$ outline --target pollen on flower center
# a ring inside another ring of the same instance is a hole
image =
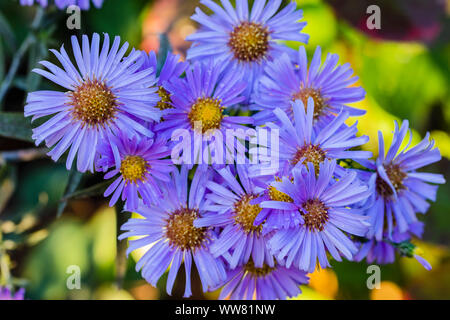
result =
[[[138,180],[143,181],[148,170],[149,166],[146,160],[139,156],[133,155],[129,155],[124,158],[121,163],[120,171],[124,179],[128,183],[136,183]]]
[[[405,189],[403,182],[407,175],[406,173],[401,170],[400,166],[392,163],[384,166],[387,175],[391,183],[394,187],[397,192],[400,190]],[[377,176],[376,181],[376,185],[377,193],[384,197],[388,197],[393,195],[394,193],[390,186],[389,186],[387,182],[378,175]]]
[[[198,98],[196,102],[192,106],[188,116],[192,128],[195,128],[195,122],[201,122],[202,134],[211,129],[216,129],[220,128],[221,122],[224,116],[223,113],[224,107],[221,106],[221,101],[217,99],[211,98]]]
[[[303,211],[300,211],[303,216],[305,225],[311,231],[322,231],[326,222],[328,221],[328,209],[323,202],[317,199],[308,199],[303,205]]]
[[[243,196],[242,195],[241,199],[234,204],[234,217],[235,223],[239,225],[247,234],[254,231],[259,233],[262,229],[262,224],[258,225],[259,226],[254,226],[254,222],[257,216],[261,212],[261,207],[257,204],[252,205],[250,202],[251,200],[256,198],[256,195],[249,195],[247,194]]]
[[[316,119],[321,115],[323,111],[327,106],[326,100],[325,100],[321,94],[320,90],[317,90],[313,88],[302,88],[291,97],[293,101],[297,100],[301,100],[303,103],[306,110],[308,100],[311,96],[314,102],[314,119]]]
[[[241,61],[250,62],[261,60],[267,53],[269,46],[269,33],[267,28],[258,23],[250,22],[246,21],[235,27],[233,31],[230,34],[228,45],[233,52],[235,58]]]
[[[270,199],[276,201],[289,202],[293,202],[293,199],[288,195],[282,192],[277,190],[275,187],[271,186],[268,187],[268,192]],[[281,179],[277,177],[275,177],[275,180],[279,182],[281,182]]]
[[[105,83],[94,79],[95,80],[88,80],[78,86],[69,94],[72,116],[76,120],[82,121],[84,125],[91,126],[105,125],[112,119],[114,118],[118,110],[118,102],[115,95]]]
[[[171,99],[171,95],[164,87],[160,86],[159,85],[157,92],[160,98],[160,100],[157,104],[156,107],[161,110],[164,110],[169,109],[174,107],[171,105],[172,101]]]
[[[199,215],[198,209],[181,208],[171,213],[167,220],[166,229],[166,236],[172,246],[176,247],[182,250],[194,249],[200,247],[207,238],[207,228],[197,228],[193,225],[195,220]]]
[[[295,165],[303,158],[304,158],[303,164],[305,164],[309,162],[313,163],[316,172],[318,172],[320,163],[321,163],[326,159],[326,155],[324,151],[318,146],[316,145],[309,144],[299,148],[298,149],[293,158],[291,161],[292,164]]]
[[[263,277],[269,274],[276,269],[275,267],[271,267],[264,263],[262,268],[256,268],[252,259],[250,259],[244,266],[244,271],[249,273],[255,277]]]

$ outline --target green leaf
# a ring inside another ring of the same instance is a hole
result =
[[[64,192],[64,196],[65,196],[74,192],[78,187],[79,186],[83,176],[83,173],[79,173],[76,169],[74,165],[72,169],[70,172],[67,184]],[[67,204],[68,200],[69,199],[65,199],[58,204],[57,211],[57,217],[59,218],[62,214]]]
[[[119,201],[115,206],[116,214],[116,238],[117,243],[116,266],[116,284],[119,289],[122,289],[123,280],[125,276],[127,269],[127,259],[126,255],[127,245],[127,241],[123,241],[117,240],[122,226],[131,216],[131,212],[123,211],[123,202]]]
[[[160,35],[160,46],[158,51],[157,60],[157,75],[159,75],[168,54],[168,53],[172,51],[172,48],[170,44],[169,39],[166,33]]]
[[[0,112],[0,136],[26,141],[33,142],[32,135],[32,127],[29,119],[25,118],[23,113],[4,112]]]
[[[86,198],[94,196],[102,195],[109,185],[111,181],[104,181],[106,182],[99,183],[90,187],[76,191],[73,192],[68,194],[63,197],[62,197],[61,201],[66,201],[70,199],[79,199]]]
[[[14,34],[8,22],[1,12],[0,13],[0,31],[1,39],[2,37],[9,48],[10,48],[11,52],[15,52],[16,50],[16,43]]]

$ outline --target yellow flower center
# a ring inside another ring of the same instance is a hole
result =
[[[109,87],[107,87],[105,83],[94,79],[95,80],[88,80],[77,87],[69,94],[70,100],[69,105],[73,107],[71,109],[72,117],[77,120],[82,121],[84,126],[93,126],[104,125],[114,118],[118,110],[118,102],[116,97]]]
[[[292,96],[292,101],[299,100],[303,102],[306,112],[308,99],[311,97],[313,99],[314,103],[314,119],[316,119],[322,114],[324,110],[327,106],[326,100],[322,97],[320,90],[318,90],[311,88],[301,88],[299,91]]]
[[[199,122],[201,124],[202,134],[211,129],[216,129],[220,128],[221,122],[224,116],[223,113],[224,107],[221,106],[221,101],[217,99],[211,98],[198,98],[196,102],[192,106],[188,116],[191,125],[193,129],[196,128],[196,122]]]
[[[259,226],[254,226],[254,222],[257,216],[261,212],[261,207],[257,204],[253,205],[249,203],[251,200],[256,198],[256,195],[247,195],[242,196],[241,199],[234,204],[234,217],[235,223],[239,225],[246,233],[255,232],[261,233],[262,228],[262,224],[258,225]]]
[[[139,156],[126,156],[121,163],[120,171],[124,179],[128,183],[135,183],[139,180],[140,181],[145,181],[145,175],[150,167],[145,159]]]
[[[233,52],[235,58],[241,61],[250,62],[261,60],[267,53],[269,46],[269,33],[267,28],[258,23],[250,22],[242,22],[239,26],[235,27],[233,31],[230,34],[228,45]]]
[[[328,209],[323,202],[317,199],[311,199],[303,203],[303,207],[306,213],[300,211],[304,219],[305,226],[311,231],[322,231],[326,222],[328,221]]]
[[[181,208],[171,213],[169,218],[167,219],[166,230],[166,236],[172,246],[176,247],[182,250],[194,249],[200,247],[207,239],[207,228],[198,228],[194,227],[194,221],[199,215],[198,209]]]
[[[288,195],[282,192],[278,191],[275,187],[271,186],[268,187],[268,192],[270,199],[276,201],[289,202],[293,202],[293,199]],[[279,182],[283,181],[280,179],[281,178],[275,177],[275,180]]]
[[[173,108],[172,104],[171,106],[172,101],[171,98],[171,94],[165,89],[161,86],[160,85],[157,91],[157,92],[160,98],[160,100],[157,104],[156,107],[161,110],[164,110]]]

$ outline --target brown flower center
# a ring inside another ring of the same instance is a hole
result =
[[[138,180],[143,181],[145,180],[145,175],[150,167],[147,161],[140,156],[130,155],[124,158],[121,163],[120,171],[124,179],[128,183],[136,183]]]
[[[250,22],[242,22],[239,26],[235,27],[233,31],[230,34],[228,45],[233,52],[235,58],[241,61],[248,62],[260,61],[267,53],[269,46],[269,33],[267,28],[258,23]]]
[[[254,226],[254,221],[261,210],[261,207],[257,204],[253,205],[249,203],[251,200],[256,198],[256,195],[247,195],[247,194],[243,196],[242,195],[241,199],[234,204],[234,217],[235,223],[239,225],[246,233],[255,232],[261,232],[262,228],[262,224],[258,225],[259,226]]]
[[[77,87],[69,94],[70,100],[69,105],[73,106],[71,109],[72,117],[75,119],[83,122],[83,125],[92,126],[104,125],[114,118],[118,110],[118,102],[116,97],[109,87],[104,83],[94,79],[95,80],[88,80]]]
[[[301,88],[298,92],[293,95],[292,98],[293,101],[297,100],[301,100],[303,103],[306,111],[307,107],[307,103],[309,98],[313,98],[314,102],[314,119],[316,119],[322,114],[324,110],[327,106],[327,104],[320,91],[312,88]]]
[[[252,276],[257,277],[263,277],[269,274],[277,268],[275,267],[271,267],[264,263],[262,268],[256,268],[252,259],[250,259],[244,266],[244,271],[250,273]]]
[[[304,159],[302,163],[305,165],[309,162],[313,163],[315,170],[316,173],[320,172],[319,171],[319,166],[326,158],[326,154],[319,146],[310,144],[298,148],[291,162],[294,167],[303,157]]]
[[[391,183],[394,187],[397,192],[401,190],[406,188],[403,183],[403,180],[406,178],[407,174],[401,170],[400,166],[392,163],[384,166],[387,175]],[[376,187],[377,193],[384,197],[389,197],[393,195],[393,191],[387,182],[378,175],[377,174],[376,183]]]
[[[311,231],[322,231],[326,222],[328,221],[328,209],[323,202],[317,199],[311,199],[303,203],[303,207],[306,213],[300,211],[304,219],[305,226]]]
[[[197,121],[201,124],[202,134],[211,129],[216,129],[220,128],[221,122],[224,116],[223,113],[224,108],[221,104],[220,100],[212,98],[198,98],[196,102],[192,106],[188,116],[191,125],[194,130]]]
[[[182,250],[194,249],[202,246],[207,239],[207,228],[198,228],[194,227],[194,221],[199,215],[198,209],[181,208],[171,213],[169,218],[167,219],[166,232],[166,236],[172,246],[176,247]]]

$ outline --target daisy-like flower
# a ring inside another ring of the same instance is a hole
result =
[[[264,74],[260,79],[257,90],[252,97],[253,104],[252,109],[260,111],[254,116],[256,124],[263,124],[268,121],[275,120],[272,111],[276,108],[282,108],[292,119],[293,115],[291,101],[299,99],[306,105],[309,98],[313,98],[315,107],[314,118],[319,128],[330,122],[341,110],[348,112],[352,116],[364,115],[365,111],[351,107],[347,104],[363,100],[365,96],[364,88],[353,86],[357,81],[358,77],[352,77],[353,72],[349,64],[337,65],[339,58],[338,54],[328,54],[325,62],[321,66],[321,48],[317,47],[309,67],[306,56],[305,47],[301,46],[295,59],[291,60],[287,54],[283,54],[280,58],[272,62],[268,62]]]
[[[371,227],[367,235],[369,239],[373,237],[380,242],[386,230],[388,240],[396,227],[401,234],[409,231],[412,224],[417,223],[416,212],[425,214],[429,207],[427,200],[435,201],[438,186],[433,184],[444,184],[445,180],[442,174],[419,172],[415,170],[438,161],[442,158],[439,151],[434,145],[434,141],[429,139],[429,133],[427,133],[423,140],[415,146],[409,149],[413,135],[410,131],[410,139],[407,145],[399,152],[402,143],[409,130],[408,120],[404,120],[400,128],[397,122],[395,122],[395,130],[391,146],[385,155],[384,139],[381,132],[378,133],[379,143],[379,155],[375,161],[360,161],[363,165],[376,172],[361,172],[361,176],[369,181],[370,186],[373,190],[373,205],[365,212],[370,218]]]
[[[331,122],[317,132],[314,129],[314,120],[315,107],[313,98],[309,97],[306,111],[303,103],[300,99],[290,103],[293,111],[293,120],[290,119],[286,112],[277,107],[273,112],[279,121],[279,125],[275,125],[271,123],[266,125],[272,129],[278,129],[280,138],[278,149],[280,165],[278,171],[281,173],[289,172],[293,167],[310,162],[317,168],[325,159],[367,159],[371,157],[372,153],[368,151],[354,150],[348,150],[362,145],[369,141],[369,136],[356,136],[358,131],[356,122],[351,126],[346,126],[345,122],[349,117],[349,113],[345,111],[340,112]],[[273,174],[273,168],[267,169],[271,172],[265,172],[267,168],[262,164],[252,166],[252,175],[269,173]],[[343,172],[342,167],[338,166],[339,172]]]
[[[291,197],[292,202],[274,201],[264,201],[260,203],[261,207],[295,211],[296,215],[302,215],[303,223],[297,227],[275,231],[268,243],[269,247],[278,261],[284,261],[287,268],[293,265],[301,270],[313,272],[318,261],[321,268],[330,267],[327,256],[328,252],[336,261],[341,261],[341,255],[350,260],[357,253],[358,249],[347,234],[363,236],[367,233],[368,225],[360,210],[352,208],[352,205],[366,199],[369,195],[369,191],[366,185],[361,184],[355,171],[351,171],[338,180],[333,179],[336,167],[336,161],[325,160],[320,166],[318,177],[315,172],[313,163],[308,162],[306,166],[299,166],[292,171],[293,181],[287,180],[272,182],[273,187]]]
[[[99,142],[118,132],[131,136],[140,134],[150,137],[154,134],[135,119],[146,121],[160,121],[160,110],[153,108],[160,99],[156,92],[154,70],[148,69],[138,72],[130,66],[140,57],[140,52],[134,52],[125,59],[123,59],[128,47],[128,42],[120,48],[120,38],[116,36],[111,47],[109,37],[106,33],[102,48],[100,48],[100,36],[94,33],[91,44],[84,34],[81,49],[76,37],[72,36],[72,45],[77,67],[71,61],[63,46],[59,51],[51,50],[62,65],[63,69],[47,61],[40,62],[51,72],[40,69],[32,70],[68,90],[64,92],[58,91],[38,91],[29,93],[25,110],[25,116],[33,116],[33,120],[52,115],[48,121],[33,130],[33,138],[38,146],[43,140],[51,150],[48,154],[55,162],[69,149],[66,165],[69,170],[77,155],[77,169],[82,172],[94,170],[94,162]]]
[[[252,200],[257,198],[263,189],[261,185],[265,186],[256,179],[249,178],[246,165],[236,165],[237,176],[233,174],[230,166],[225,167],[217,170],[218,174],[223,178],[223,183],[219,183],[212,181],[207,181],[206,186],[212,193],[207,194],[206,197],[209,201],[205,208],[209,211],[195,222],[195,226],[200,227],[223,227],[218,238],[211,246],[211,251],[215,257],[227,255],[231,270],[235,267],[247,263],[251,258],[257,268],[262,268],[265,263],[273,268],[274,263],[273,256],[270,254],[266,245],[266,237],[261,233],[262,229],[262,223],[255,226],[254,221],[262,209],[256,204],[251,204]]]
[[[18,290],[13,294],[10,289],[9,289],[6,287],[0,287],[0,300],[24,300],[25,289],[21,288]]]
[[[164,63],[161,70],[157,70],[157,59],[156,55],[154,51],[150,51],[149,53],[142,51],[141,55],[141,59],[143,60],[142,64],[139,70],[144,70],[150,68],[157,71],[157,82],[158,90],[157,92],[161,100],[157,103],[156,107],[161,110],[165,110],[173,107],[172,106],[171,94],[165,89],[165,83],[169,82],[173,79],[179,78],[186,69],[188,65],[187,62],[180,61],[180,56],[172,53],[168,52]]]
[[[277,264],[270,266],[265,264],[260,268],[256,267],[251,259],[249,262],[242,266],[230,271],[227,282],[224,286],[220,294],[220,299],[228,298],[231,300],[274,300],[278,299],[283,300],[289,297],[294,297],[301,293],[299,286],[308,283],[309,279],[305,272],[292,268],[287,268]]]
[[[149,205],[159,197],[163,196],[157,183],[163,181],[168,182],[170,178],[169,174],[174,168],[170,159],[162,159],[170,155],[170,150],[167,145],[167,140],[159,138],[154,139],[136,136],[129,138],[120,133],[117,138],[112,136],[111,141],[104,141],[99,147],[99,158],[96,162],[96,170],[105,172],[112,168],[104,177],[106,179],[115,179],[104,193],[105,198],[113,193],[110,203],[110,207],[114,205],[122,193],[122,201],[126,200],[127,210],[132,211],[137,209],[139,201],[139,194],[142,199],[144,204]]]
[[[214,258],[209,249],[210,245],[215,239],[215,234],[211,228],[199,228],[194,226],[194,222],[205,213],[204,204],[205,183],[209,178],[208,172],[197,170],[189,189],[188,186],[188,171],[184,165],[180,172],[176,169],[172,174],[171,181],[163,184],[163,198],[158,202],[149,206],[140,206],[136,212],[141,215],[142,219],[131,219],[123,225],[121,229],[127,231],[119,236],[119,240],[129,237],[141,237],[135,241],[130,239],[127,253],[142,247],[149,246],[145,253],[136,264],[136,271],[142,270],[142,275],[151,285],[156,286],[158,280],[170,266],[166,289],[170,295],[176,276],[183,261],[186,275],[186,283],[184,297],[189,297],[191,293],[191,268],[194,261],[200,277],[204,292],[221,285],[226,279],[226,272],[223,260],[219,258]]]
[[[239,136],[237,129],[244,129],[243,124],[252,124],[253,118],[245,116],[229,116],[225,114],[227,108],[244,100],[242,93],[246,85],[242,80],[242,75],[237,72],[235,68],[222,63],[211,60],[204,62],[197,62],[186,70],[186,77],[182,79],[176,79],[167,83],[165,87],[170,94],[173,108],[165,110],[163,121],[155,126],[155,130],[160,132],[169,139],[179,131],[189,132],[192,140],[192,145],[190,158],[192,162],[184,164],[202,163],[203,150],[213,156],[212,150],[216,151],[214,163],[225,163],[225,156],[234,150],[223,149],[227,129],[234,130],[237,137],[245,138],[244,132]],[[213,147],[206,143],[206,137],[216,137]],[[221,139],[217,139],[219,135]]]
[[[196,8],[196,12],[191,18],[201,25],[201,30],[187,37],[188,41],[194,42],[187,54],[187,59],[198,59],[209,57],[230,62],[239,69],[239,74],[245,74],[249,84],[244,96],[249,97],[253,89],[253,85],[262,72],[262,68],[268,62],[279,56],[284,52],[289,52],[293,50],[278,42],[278,40],[289,40],[307,43],[310,36],[300,32],[305,26],[307,22],[298,22],[303,16],[302,10],[296,10],[296,2],[291,2],[279,11],[281,0],[256,0],[250,11],[247,0],[236,1],[236,9],[232,6],[229,0],[221,0],[222,7],[210,0],[199,1],[215,13],[209,17],[200,8]]]

